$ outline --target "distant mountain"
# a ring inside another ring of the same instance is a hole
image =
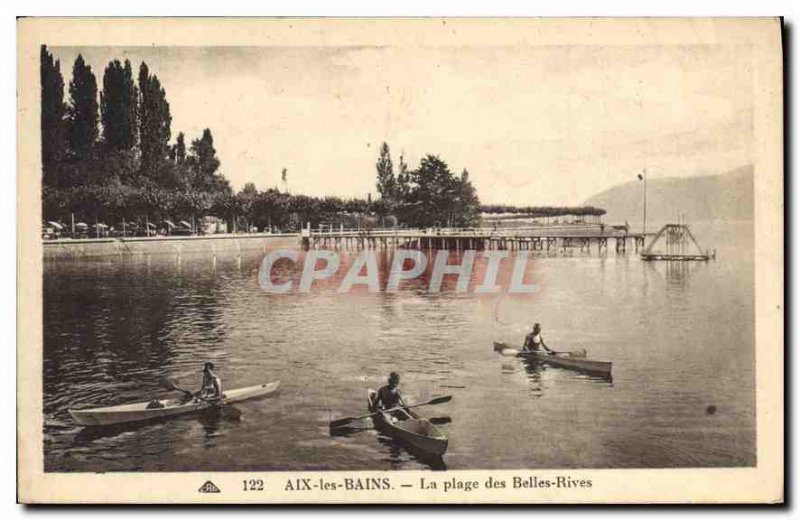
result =
[[[753,166],[749,165],[727,173],[719,175],[696,177],[647,179],[647,204],[648,222],[656,223],[673,222],[677,220],[678,212],[685,216],[687,222],[719,220],[753,220]],[[618,224],[626,221],[633,225],[637,225],[642,221],[643,199],[643,182],[636,180],[613,187],[590,198],[584,204],[606,209],[608,213],[604,219],[607,223]]]

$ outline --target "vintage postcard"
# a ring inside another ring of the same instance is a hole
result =
[[[19,270],[18,497],[24,503],[777,503],[783,500],[783,56],[781,19],[26,19],[18,21]]]

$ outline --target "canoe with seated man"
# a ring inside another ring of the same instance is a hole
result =
[[[555,352],[547,347],[542,337],[540,324],[538,323],[533,325],[532,331],[526,337],[523,346],[523,352],[531,352],[546,353],[551,355]]]

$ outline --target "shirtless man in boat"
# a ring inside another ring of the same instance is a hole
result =
[[[541,335],[541,328],[539,322],[533,325],[532,331],[527,335],[523,346],[523,351],[529,351],[545,353],[552,355],[554,352],[547,347]]]
[[[399,374],[395,372],[391,372],[388,380],[388,384],[379,389],[373,404],[376,409],[389,409],[401,406],[405,407],[406,405],[400,393],[398,388],[400,380]],[[393,412],[393,416],[399,419],[406,419],[410,416],[414,417],[413,413],[408,410],[403,409]]]
[[[203,376],[202,387],[195,395],[199,398],[207,400],[214,400],[219,399],[223,396],[221,379],[216,374],[214,371],[214,365],[210,362],[205,362],[203,370]]]

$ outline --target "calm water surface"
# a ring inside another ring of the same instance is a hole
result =
[[[541,289],[534,295],[429,294],[416,286],[400,292],[342,296],[328,292],[282,295],[266,294],[257,283],[261,252],[212,259],[210,254],[46,261],[44,272],[44,366],[45,466],[48,471],[268,470],[689,467],[755,465],[755,433],[752,223],[693,225],[700,242],[719,251],[716,262],[675,265],[641,262],[636,255],[582,253],[534,254],[527,274]],[[158,382],[167,377],[182,386],[199,387],[201,365],[209,359],[217,365],[227,389],[281,379],[280,396],[238,405],[244,415],[239,423],[208,416],[189,416],[152,424],[95,430],[75,427],[66,409],[144,401],[165,394]],[[364,413],[367,389],[380,387],[390,370],[401,372],[403,390],[409,401],[450,393],[452,402],[419,410],[426,417],[449,417],[450,448],[442,461],[421,460],[361,422],[362,430],[332,437],[326,423],[333,418]],[[500,356],[492,350],[493,339],[518,344],[533,321],[542,323],[547,344],[560,350],[587,348],[591,359],[614,361],[613,381]],[[718,407],[715,415],[705,413],[709,404]]]

